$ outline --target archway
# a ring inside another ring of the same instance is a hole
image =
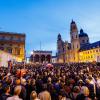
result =
[[[30,61],[33,62],[33,55],[30,56]]]
[[[39,55],[37,53],[34,57],[34,62],[39,62]]]
[[[45,61],[45,55],[41,55],[41,63],[44,63]]]
[[[51,55],[47,55],[46,58],[46,60],[49,64],[51,61]]]

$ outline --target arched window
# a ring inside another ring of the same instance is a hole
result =
[[[32,63],[33,59],[33,55],[30,56],[30,60]]]
[[[49,55],[46,56],[46,60],[49,64],[51,60],[51,56]]]
[[[45,55],[41,55],[41,61],[42,63],[45,62]]]
[[[16,55],[20,55],[20,48],[15,47],[17,48],[15,48],[15,53]]]
[[[38,54],[37,53],[34,57],[34,62],[39,62],[40,58]]]

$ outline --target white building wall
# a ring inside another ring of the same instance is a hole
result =
[[[52,58],[52,63],[57,63],[57,58]]]
[[[8,67],[8,61],[11,61],[9,60],[14,61],[19,61],[21,60],[17,57],[5,52],[0,50],[0,67],[3,66],[4,67]]]

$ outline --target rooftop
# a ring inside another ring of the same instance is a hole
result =
[[[52,53],[52,51],[40,50],[33,50],[33,52],[38,53]]]
[[[0,35],[16,35],[25,36],[25,33],[21,33],[11,32],[0,31]]]
[[[80,49],[80,51],[83,51],[92,49],[100,47],[100,41],[98,41],[96,42],[82,46]]]

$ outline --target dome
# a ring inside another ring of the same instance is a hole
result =
[[[88,37],[87,33],[84,33],[83,29],[81,29],[80,32],[79,37]]]
[[[87,37],[89,36],[85,33],[81,34],[79,34],[79,37]]]

